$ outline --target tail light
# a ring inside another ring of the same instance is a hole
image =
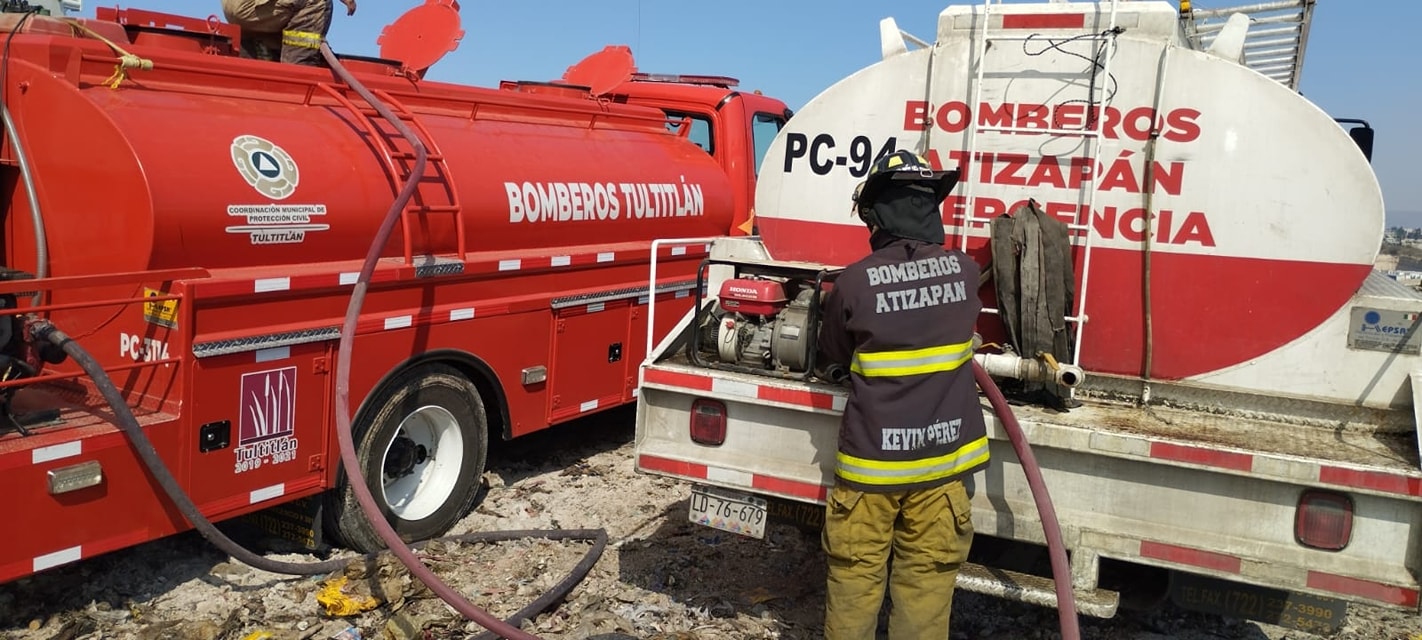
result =
[[[1301,545],[1322,550],[1337,551],[1346,547],[1350,540],[1353,521],[1353,504],[1348,496],[1330,492],[1308,490],[1301,494],[1296,512],[1295,534],[1297,542]]]
[[[726,432],[726,409],[724,403],[714,400],[701,398],[694,401],[691,408],[690,427],[690,436],[694,442],[705,445],[718,446],[724,443]]]

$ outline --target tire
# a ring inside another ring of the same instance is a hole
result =
[[[451,366],[434,364],[415,367],[397,375],[378,390],[353,428],[354,443],[362,474],[377,506],[402,540],[408,543],[440,536],[469,512],[479,492],[486,463],[488,440],[486,408],[474,384]],[[366,554],[386,547],[360,508],[348,475],[341,471],[338,487],[327,494],[325,525],[347,547]]]

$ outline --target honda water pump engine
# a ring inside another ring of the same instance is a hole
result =
[[[778,370],[784,372],[804,372],[811,366],[811,350],[813,343],[812,308],[817,288],[811,283],[754,277],[743,277],[725,280],[719,289],[719,299],[702,321],[701,350],[715,355],[722,362],[760,369]]]
[[[718,355],[723,361],[802,371],[807,366],[808,354],[805,332],[808,323],[810,291],[805,289],[793,304],[788,301],[783,284],[772,280],[739,278],[725,281],[720,289],[720,306],[728,312],[717,322],[716,342]]]

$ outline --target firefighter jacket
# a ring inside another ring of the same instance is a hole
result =
[[[849,368],[851,388],[840,429],[836,473],[842,483],[862,491],[881,492],[933,487],[964,476],[988,465],[988,438],[971,366],[973,329],[982,306],[977,294],[980,269],[964,252],[945,250],[942,245],[906,239],[876,244],[877,250],[843,270],[826,299],[819,341],[823,362]]]

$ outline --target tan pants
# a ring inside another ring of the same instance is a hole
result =
[[[952,599],[958,571],[967,558],[973,535],[969,497],[961,480],[932,489],[869,494],[837,485],[828,494],[822,542],[828,561],[825,631],[825,640],[873,640],[882,603],[891,550],[894,567],[887,583],[892,606],[889,623],[889,640],[948,640]]]
[[[320,46],[329,30],[333,13],[333,0],[223,0],[223,10],[228,22],[242,28],[242,51],[245,56],[267,60],[278,60],[287,63],[317,66],[322,64]]]

